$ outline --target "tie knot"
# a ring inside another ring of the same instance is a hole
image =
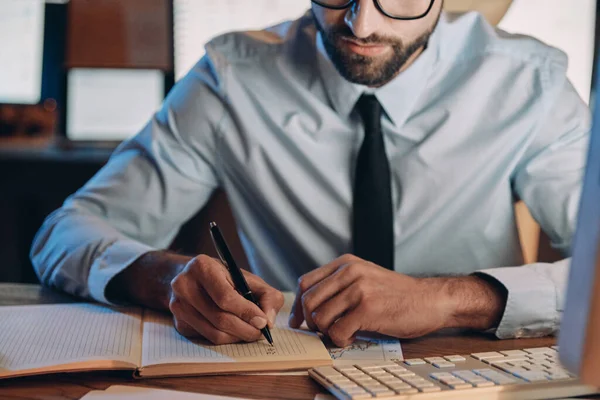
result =
[[[363,94],[358,100],[356,105],[356,109],[360,115],[365,126],[367,134],[374,131],[378,131],[380,128],[380,124],[382,109],[381,105],[375,96],[371,94]]]

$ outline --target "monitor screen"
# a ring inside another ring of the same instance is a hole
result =
[[[44,17],[44,0],[0,0],[0,103],[33,104],[40,102],[41,90],[43,51]]]
[[[530,35],[548,44],[564,51],[569,57],[568,77],[584,101],[589,102],[593,67],[596,9],[596,0],[513,0],[507,13],[498,26],[509,32]]]
[[[67,85],[66,132],[68,139],[78,141],[117,141],[124,140],[134,135],[141,130],[160,106],[164,98],[165,90],[165,80],[163,71],[153,70],[123,69],[71,69],[68,74]]]
[[[180,79],[204,54],[204,44],[217,35],[232,31],[258,29],[262,29],[286,20],[297,19],[309,9],[310,5],[309,1],[273,0],[218,0],[174,0],[175,78]]]

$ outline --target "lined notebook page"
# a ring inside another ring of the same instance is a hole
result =
[[[142,366],[154,365],[164,363],[221,363],[277,361],[300,360],[329,359],[328,353],[318,336],[311,332],[290,329],[287,324],[290,310],[289,304],[278,315],[276,321],[276,327],[271,330],[274,346],[269,345],[265,338],[253,343],[242,343],[227,345],[213,345],[203,340],[190,340],[180,335],[173,326],[172,317],[147,310],[144,314],[142,357]]]
[[[141,327],[141,310],[134,308],[125,308],[117,310],[98,305],[88,304],[58,304],[54,305],[20,306],[0,307],[0,369],[15,371],[88,361],[106,360],[127,362],[137,365],[140,359]]]

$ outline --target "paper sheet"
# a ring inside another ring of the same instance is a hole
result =
[[[104,306],[83,303],[77,304],[26,306],[9,306],[0,308],[0,369],[13,370],[22,370],[78,362],[98,360],[108,360],[121,361],[137,364],[140,358],[141,313],[138,309],[130,308],[115,310]]]
[[[400,343],[398,339],[388,338],[376,338],[364,336],[358,336],[354,343],[349,346],[342,348],[336,347],[326,339],[325,343],[331,357],[334,361],[334,365],[350,363],[354,363],[367,360],[372,361],[390,361],[403,359],[403,355]]]
[[[116,399],[123,400],[162,400],[166,399],[173,400],[239,400],[243,398],[228,397],[195,393],[159,389],[128,386],[112,386],[104,391],[92,391],[85,395],[81,400],[112,400]]]
[[[169,316],[151,312],[147,312],[144,318],[144,325],[142,357],[142,367],[161,363],[220,362],[268,361],[272,362],[309,359],[321,359],[326,357],[317,335],[311,332],[293,329],[288,327],[289,306],[284,306],[277,316],[275,328],[271,329],[274,346],[269,345],[265,338],[253,343],[243,343],[224,345],[213,345],[203,340],[190,340],[180,335],[175,329]]]

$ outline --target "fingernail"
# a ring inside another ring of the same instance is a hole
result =
[[[269,318],[270,327],[272,327],[275,325],[276,315],[276,311],[273,309],[271,309],[267,314],[268,320]]]
[[[267,320],[261,317],[257,316],[255,316],[250,320],[250,324],[255,327],[255,328],[260,329],[264,328],[267,324]]]

